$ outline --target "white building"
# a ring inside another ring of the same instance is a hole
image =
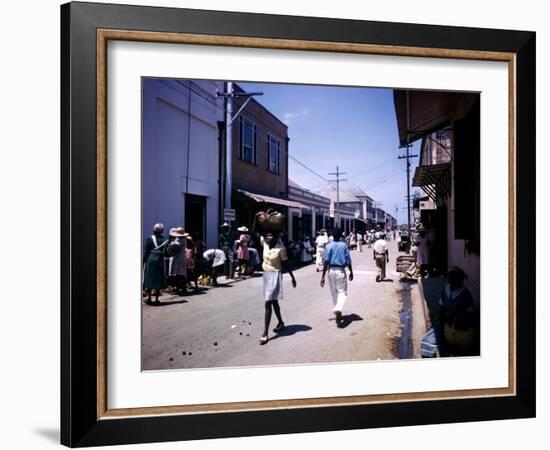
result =
[[[203,239],[207,247],[217,247],[220,208],[219,196],[220,159],[219,122],[223,121],[223,103],[216,99],[216,90],[224,90],[221,82],[204,81],[174,80],[143,78],[142,157],[143,164],[142,185],[142,234],[144,239],[151,233],[153,224],[161,221],[165,226],[167,235],[168,228],[182,226],[195,237]]]

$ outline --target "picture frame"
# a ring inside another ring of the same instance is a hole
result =
[[[356,429],[366,428],[535,417],[535,254],[530,236],[535,236],[535,36],[533,32],[256,14],[72,2],[61,6],[61,208],[61,443],[72,447]],[[107,405],[107,319],[106,286],[108,237],[106,176],[107,128],[106,105],[107,43],[111,40],[257,48],[435,58],[506,61],[509,72],[509,230],[509,386],[505,388],[452,392],[438,391],[423,393],[293,399],[194,406],[177,405],[136,410],[112,410]]]

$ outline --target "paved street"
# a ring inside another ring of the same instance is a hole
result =
[[[270,332],[270,341],[264,346],[258,345],[263,329],[264,303],[262,296],[262,274],[243,280],[225,280],[224,275],[218,278],[225,285],[217,288],[204,288],[198,293],[180,297],[163,295],[161,306],[143,305],[143,370],[293,364],[396,359],[396,346],[402,331],[400,316],[404,287],[395,271],[395,259],[398,255],[395,241],[390,241],[390,259],[387,273],[388,281],[375,283],[376,270],[371,250],[365,246],[362,253],[355,251],[351,252],[355,278],[349,285],[349,297],[344,309],[344,327],[337,328],[333,317],[328,280],[324,289],[319,284],[321,274],[316,272],[315,265],[311,264],[295,271],[298,287],[293,289],[288,275],[284,274],[284,299],[279,302],[286,328],[278,334]],[[404,317],[414,316],[413,343],[413,357],[418,357],[418,336],[424,332],[422,311],[419,305],[417,285],[410,289],[414,314],[406,311]],[[273,313],[271,329],[278,321]]]

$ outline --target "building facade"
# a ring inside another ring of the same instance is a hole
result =
[[[314,193],[302,187],[297,183],[289,178],[288,195],[289,199],[300,203],[305,206],[298,208],[289,208],[288,221],[289,240],[293,241],[302,240],[306,237],[316,238],[317,232],[323,228],[333,228],[333,220],[330,216],[331,199],[330,199]]]
[[[237,116],[232,127],[232,147],[233,151],[232,164],[232,207],[236,213],[236,226],[243,225],[250,229],[253,225],[254,215],[259,211],[271,208],[279,211],[288,216],[288,207],[299,207],[303,206],[288,199],[288,151],[289,146],[288,129],[286,125],[256,100],[252,98]],[[237,95],[234,99],[233,111],[239,111],[248,97],[238,95],[244,92],[239,85],[233,84],[234,91]]]
[[[216,106],[216,91],[223,88],[222,83],[211,81],[173,80],[145,78],[143,82],[143,117],[142,234],[144,239],[151,234],[153,223],[162,222],[167,230],[172,227],[182,226],[196,239],[202,239],[208,247],[217,247],[220,201],[219,179],[220,169],[219,124],[223,119],[223,110]]]
[[[443,271],[452,266],[459,266],[468,276],[466,284],[478,303],[480,288],[480,103],[479,94],[446,92],[394,91],[394,97],[401,144],[405,145],[417,139],[422,139],[419,164],[415,172],[412,185],[422,188],[427,197],[420,198],[417,212],[422,223],[428,230],[432,249],[430,253],[431,263]],[[410,132],[416,129],[423,131]]]

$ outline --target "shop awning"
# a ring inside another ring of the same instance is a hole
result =
[[[440,164],[417,166],[414,176],[412,185],[416,187],[421,187],[432,200],[436,201],[438,196],[446,197],[450,190],[450,175],[451,163]]]
[[[298,202],[280,198],[254,193],[240,189],[236,189],[236,191],[241,193],[251,198],[257,202],[262,203],[269,203],[288,207],[293,208],[301,208],[310,209],[310,207]]]
[[[407,145],[433,132],[443,128],[454,120],[462,117],[476,99],[478,94],[473,93],[455,92],[399,90],[394,90],[394,105],[396,114],[400,145]]]

